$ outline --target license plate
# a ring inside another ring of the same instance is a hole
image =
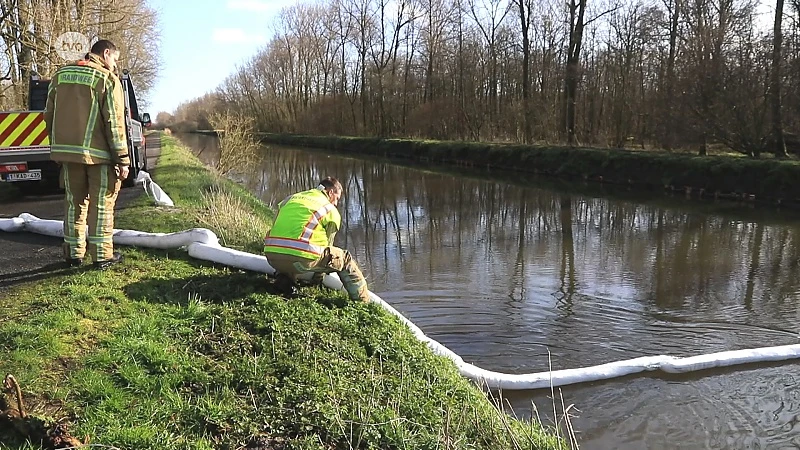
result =
[[[5,176],[5,180],[10,182],[19,181],[30,181],[41,180],[42,176],[41,174],[41,170],[32,170],[27,172],[13,173],[7,173]]]

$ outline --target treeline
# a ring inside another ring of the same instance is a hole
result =
[[[787,131],[800,131],[800,0],[774,0],[776,4],[760,4],[752,0],[482,0],[328,0],[322,3],[299,4],[282,10],[273,39],[245,65],[236,69],[214,92],[180,106],[170,121],[187,126],[209,127],[206,118],[211,111],[229,108],[253,117],[262,131],[299,133],[570,144],[672,148],[718,143],[755,156],[766,150],[783,153],[784,145],[772,145]]]
[[[119,65],[120,69],[129,69],[135,81],[138,94],[145,95],[154,85],[159,65],[160,32],[157,12],[144,0],[21,0],[0,0],[0,110],[26,109],[30,75],[35,73],[46,79],[60,66],[71,61],[64,60],[58,53],[57,40],[61,34],[69,31],[84,34],[91,44],[98,39],[109,39],[117,45],[121,53]]]

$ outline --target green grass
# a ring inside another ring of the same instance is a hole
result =
[[[66,420],[73,435],[90,437],[92,443],[128,449],[236,449],[258,443],[267,448],[316,449],[378,448],[383,449],[552,449],[566,446],[538,424],[514,420],[491,404],[483,392],[458,374],[452,362],[435,356],[396,319],[374,304],[352,303],[344,293],[305,287],[292,301],[271,293],[271,283],[263,276],[189,259],[182,250],[160,251],[122,247],[126,261],[103,273],[83,268],[60,273],[44,281],[18,287],[0,299],[0,373],[13,373],[21,383],[29,412],[48,421]],[[261,221],[229,235],[229,245],[246,249],[257,247],[274,214],[238,186],[214,176],[166,135],[155,179],[175,201],[177,208],[153,208],[145,196],[118,214],[116,228],[169,232],[199,226],[209,213],[209,192],[226,192]],[[0,449],[37,449],[9,428],[0,424]]]
[[[172,199],[177,207],[167,209],[151,206],[148,197],[140,198],[131,208],[122,212],[116,223],[116,227],[155,232],[171,232],[196,227],[208,228],[215,232],[225,246],[258,253],[263,247],[262,241],[274,218],[274,212],[239,185],[220,178],[207,169],[201,162],[187,151],[178,151],[175,138],[164,135],[162,140],[167,150],[159,160],[155,179]]]

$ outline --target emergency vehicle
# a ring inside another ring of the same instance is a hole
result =
[[[45,125],[44,117],[50,81],[33,76],[30,81],[28,110],[0,112],[0,182],[8,182],[15,183],[25,195],[57,190],[59,185],[59,165],[50,159],[50,144]],[[131,187],[140,170],[147,170],[147,152],[144,128],[150,126],[151,120],[148,113],[140,113],[133,85],[128,70],[124,70],[120,78],[124,92],[126,116],[126,135],[131,163],[129,176],[122,185]]]

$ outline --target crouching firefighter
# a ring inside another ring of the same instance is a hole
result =
[[[279,280],[288,277],[292,284],[296,282],[299,276],[311,274],[318,280],[326,273],[337,272],[351,299],[365,301],[369,301],[368,287],[361,271],[349,252],[333,245],[335,235],[341,225],[341,216],[336,207],[342,194],[342,186],[336,178],[328,177],[321,181],[318,187],[291,195],[279,203],[277,216],[274,225],[265,238],[265,254],[271,266],[276,269]]]

